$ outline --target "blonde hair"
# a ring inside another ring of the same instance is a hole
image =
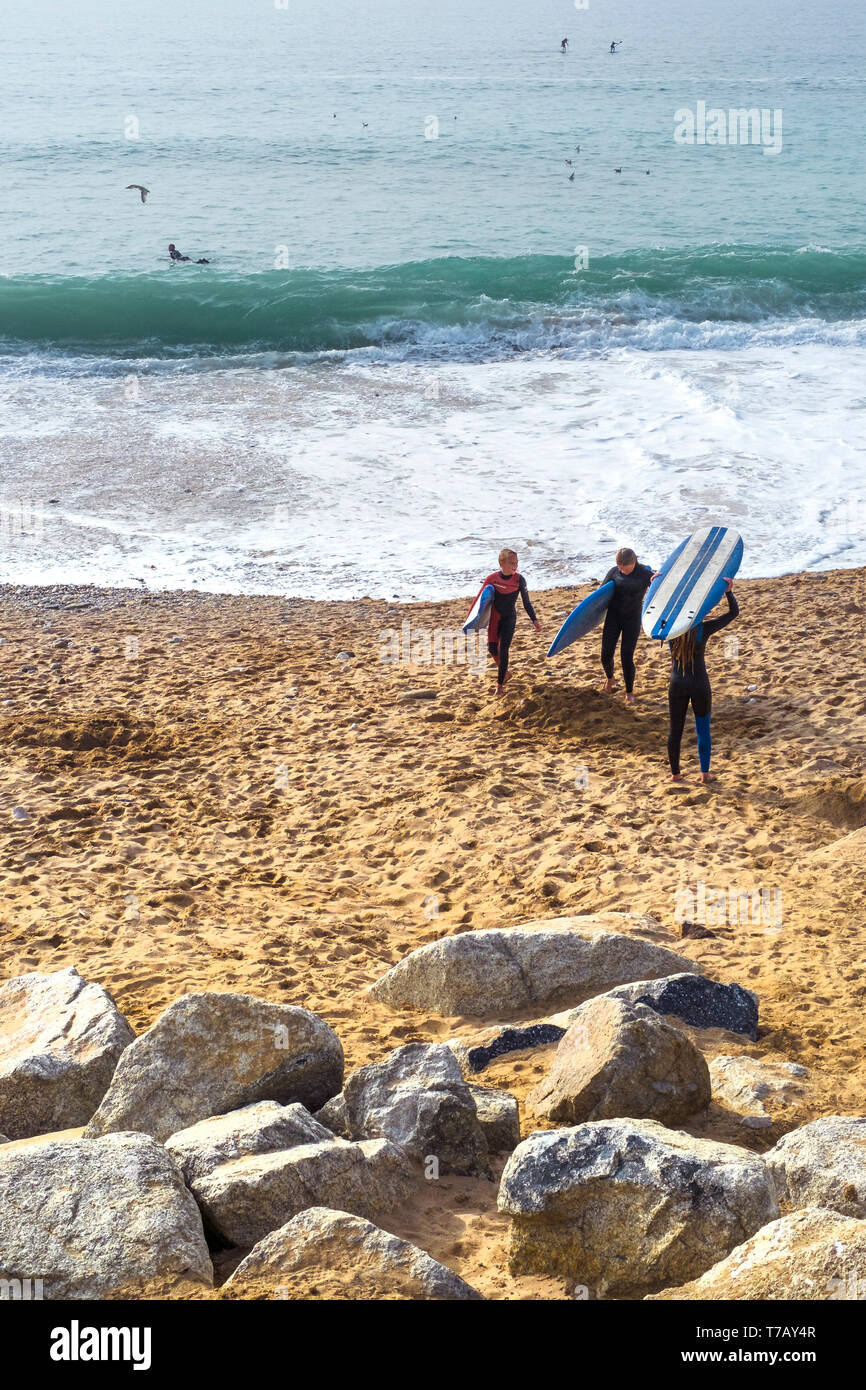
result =
[[[696,643],[696,630],[693,626],[685,633],[672,640],[669,644],[673,663],[681,672],[692,671],[694,666]]]
[[[632,563],[637,561],[637,555],[631,548],[625,547],[618,550],[615,557],[616,564],[619,566]]]
[[[512,549],[508,548],[504,548],[499,552],[498,561],[501,566],[503,562],[517,562],[518,558],[517,553]]]

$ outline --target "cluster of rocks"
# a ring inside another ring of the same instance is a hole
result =
[[[0,1146],[0,1281],[42,1279],[45,1298],[102,1298],[149,1287],[207,1289],[213,1285],[212,1250],[228,1246],[250,1250],[225,1285],[224,1297],[478,1299],[481,1295],[423,1251],[378,1226],[428,1181],[446,1175],[493,1179],[493,1155],[506,1154],[498,1207],[510,1220],[509,1268],[514,1275],[555,1275],[587,1287],[594,1298],[851,1298],[848,1273],[866,1250],[866,1118],[829,1117],[791,1129],[763,1156],[734,1144],[695,1138],[680,1129],[721,1099],[751,1130],[797,1114],[808,1080],[802,1067],[740,1055],[707,1059],[684,1027],[722,1029],[746,1042],[757,1038],[758,999],[742,987],[710,981],[658,939],[664,935],[652,918],[607,914],[534,923],[508,930],[459,934],[413,951],[370,989],[389,1005],[495,1021],[470,1040],[407,1044],[345,1076],[341,1041],[324,1021],[306,1010],[232,993],[185,994],[137,1039],[106,991],[71,970],[21,976],[0,988]],[[522,1140],[517,1099],[476,1080],[487,1065],[510,1052],[556,1043],[550,1072],[528,1095],[526,1110],[545,1126]]]
[[[520,1142],[515,1098],[466,1082],[449,1047],[409,1045],[345,1078],[342,1047],[334,1031],[313,1013],[240,994],[205,993],[182,996],[137,1039],[106,992],[69,970],[11,980],[0,992],[0,1113],[3,1141],[31,1139],[0,1152],[0,1278],[10,1281],[40,1278],[47,1298],[100,1298],[151,1286],[212,1285],[214,1246],[254,1247],[232,1286],[270,1270],[270,1287],[303,1287],[319,1240],[323,1265],[346,1281],[348,1250],[362,1251],[368,1297],[468,1298],[480,1296],[424,1253],[369,1224],[410,1197],[424,1172],[490,1175],[489,1153]],[[291,1224],[314,1208],[315,1223]],[[81,1137],[48,1132],[84,1128]]]

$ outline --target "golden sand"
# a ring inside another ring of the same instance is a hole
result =
[[[588,590],[583,586],[532,595],[546,628],[539,638],[520,615],[507,697],[494,700],[492,666],[482,677],[463,665],[384,663],[382,632],[410,622],[412,634],[459,627],[469,601],[399,605],[65,589],[0,590],[0,832],[3,846],[0,978],[72,965],[108,989],[138,1032],[185,990],[239,990],[314,1010],[338,1031],[350,1069],[407,1042],[473,1034],[480,1022],[390,1011],[368,998],[366,987],[409,950],[445,934],[606,908],[653,913],[669,942],[716,978],[755,990],[762,1000],[759,1041],[689,1030],[708,1054],[741,1052],[796,1061],[812,1071],[809,1100],[787,1127],[825,1113],[866,1113],[866,898],[866,642],[866,570],[737,582],[742,617],[710,643],[715,784],[699,785],[693,728],[686,726],[683,787],[670,785],[665,758],[667,657],[656,644],[640,640],[636,706],[602,694],[598,631],[549,663],[544,654],[560,619]],[[445,1177],[382,1224],[425,1248],[489,1296],[515,1298],[564,1296],[563,1281],[509,1278],[505,1268],[506,1221],[495,1210],[496,1184]],[[697,896],[764,889],[766,903],[782,904],[782,920],[707,921],[713,936],[680,939],[685,893]],[[477,1078],[524,1096],[551,1061],[550,1049],[504,1058]],[[693,1132],[765,1148],[780,1130],[750,1130],[716,1104]],[[418,688],[437,691],[436,699],[400,699]],[[240,1257],[218,1260],[222,1274]]]

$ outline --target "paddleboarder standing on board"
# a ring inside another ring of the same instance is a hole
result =
[[[714,780],[710,774],[711,743],[710,722],[712,697],[709,677],[705,663],[706,640],[737,618],[740,609],[732,591],[733,579],[726,579],[728,612],[717,618],[703,621],[669,643],[672,661],[669,689],[670,731],[668,741],[668,751],[672,782],[683,782],[680,770],[680,749],[687,712],[690,702],[694,713],[700,768],[700,780],[705,783]]]
[[[605,576],[603,583],[614,581],[614,594],[607,611],[602,632],[601,661],[606,677],[603,693],[612,693],[616,687],[614,679],[614,657],[617,641],[621,639],[620,656],[625,686],[625,700],[633,704],[634,696],[633,691],[635,676],[634,654],[641,627],[641,612],[644,595],[656,573],[648,566],[638,564],[637,557],[632,549],[625,547],[617,551],[615,565]]]
[[[494,590],[493,606],[488,627],[488,652],[498,663],[496,696],[502,696],[510,674],[508,670],[510,648],[516,626],[516,608],[519,595],[536,632],[540,632],[542,626],[536,615],[529,596],[525,578],[518,573],[518,556],[514,550],[506,548],[499,553],[499,570],[485,579],[481,587],[492,586]]]

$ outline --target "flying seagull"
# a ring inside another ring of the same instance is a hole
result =
[[[569,176],[569,181],[574,181],[575,175],[573,171]]]
[[[573,162],[572,160],[566,158],[565,163],[566,165],[571,166]]]
[[[128,190],[134,189],[139,190],[142,204],[145,203],[150,190],[140,185],[133,184],[126,186]]]

